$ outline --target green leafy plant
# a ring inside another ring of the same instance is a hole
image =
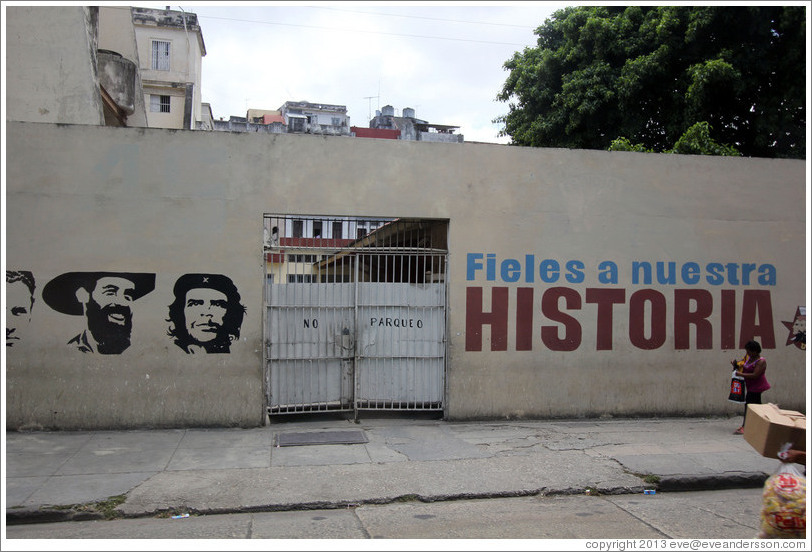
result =
[[[805,159],[806,112],[805,8],[801,6],[633,6],[582,6],[562,8],[535,30],[537,45],[516,53],[503,64],[509,74],[496,99],[508,103],[508,113],[494,120],[504,125],[499,135],[510,137],[512,145],[529,146],[762,157]]]

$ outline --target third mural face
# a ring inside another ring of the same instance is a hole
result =
[[[199,352],[208,353],[229,353],[232,342],[239,337],[241,325],[246,308],[240,304],[240,296],[232,281],[226,276],[218,274],[186,274],[178,279],[174,287],[175,300],[169,307],[169,318],[170,326],[167,333],[174,338],[174,343],[188,354]]]

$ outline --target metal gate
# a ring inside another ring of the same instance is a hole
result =
[[[446,300],[447,222],[421,219],[374,219],[355,217],[265,215],[265,256],[266,260],[265,327],[266,396],[269,415],[324,411],[393,410],[444,410],[446,351]]]

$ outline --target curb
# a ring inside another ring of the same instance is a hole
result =
[[[62,522],[77,521],[97,521],[106,519],[103,514],[96,512],[81,511],[70,508],[63,509],[45,508],[38,509],[18,509],[6,511],[6,525],[13,525]]]
[[[741,473],[725,474],[724,476],[714,475],[668,476],[661,477],[659,482],[656,486],[658,490],[667,492],[739,489],[744,489],[762,487],[769,475],[759,472],[752,472],[748,473]]]
[[[513,498],[529,496],[553,496],[590,494],[588,489],[569,489],[551,490],[543,488],[536,490],[513,491],[430,496],[412,495],[354,501],[297,503],[247,507],[222,508],[207,510],[183,509],[169,509],[158,511],[124,514],[115,509],[113,517],[97,511],[47,507],[32,509],[19,508],[6,511],[6,524],[13,525],[81,521],[100,521],[112,519],[132,519],[158,516],[166,514],[187,513],[198,515],[214,515],[264,512],[297,511],[350,508],[365,505],[382,505],[406,501],[433,502],[497,498]],[[657,484],[652,486],[661,492],[705,491],[712,490],[743,489],[761,487],[769,476],[760,472],[726,474],[722,476],[714,475],[695,475],[663,476]],[[611,488],[599,488],[595,489],[597,495],[610,495],[637,494],[643,492],[647,485],[631,487]]]

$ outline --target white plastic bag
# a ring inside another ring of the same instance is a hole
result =
[[[794,464],[782,462],[779,470],[765,481],[762,497],[761,524],[758,538],[805,538],[806,516],[806,479],[799,467]]]

